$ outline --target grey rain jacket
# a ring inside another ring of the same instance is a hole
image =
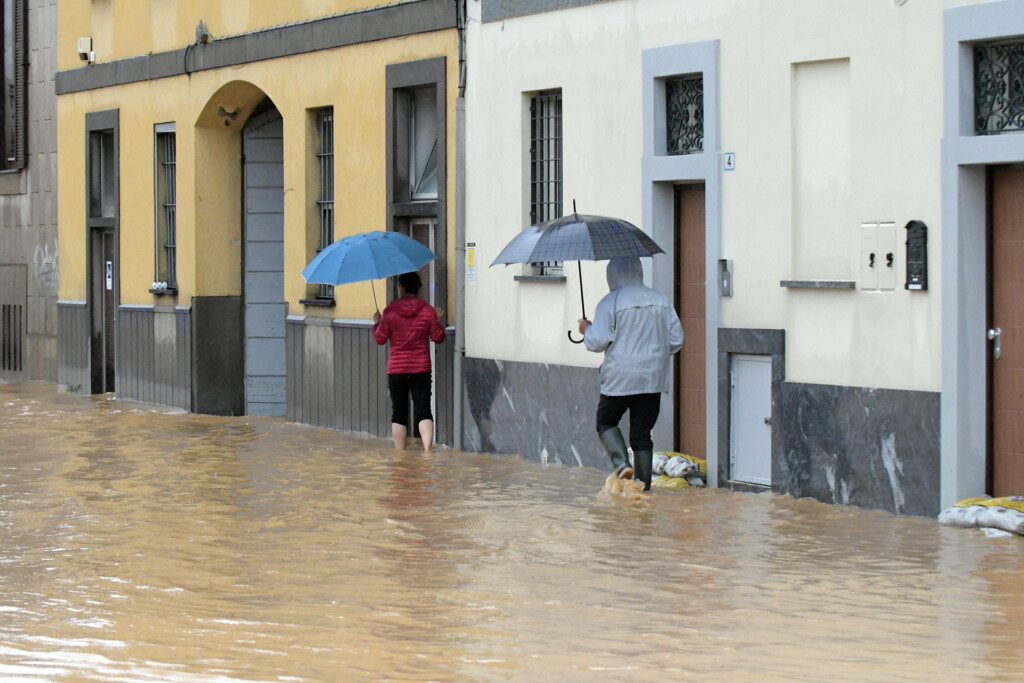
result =
[[[671,379],[670,357],[682,348],[684,333],[678,316],[666,297],[642,283],[642,267],[639,258],[612,259],[607,266],[607,279],[610,291],[598,304],[592,325],[586,329],[584,337],[586,349],[595,352],[605,352],[605,359],[600,369],[601,393],[608,396],[619,396],[648,393],[668,392]]]

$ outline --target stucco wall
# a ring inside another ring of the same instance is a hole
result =
[[[788,381],[937,391],[941,385],[940,298],[942,83],[942,10],[964,2],[865,2],[858,0],[770,2],[641,0],[600,3],[471,26],[469,49],[472,67],[467,95],[467,241],[477,243],[477,280],[466,282],[468,356],[575,365],[597,365],[601,359],[564,340],[580,313],[575,263],[564,285],[514,283],[514,268],[486,268],[500,250],[526,223],[523,118],[524,92],[562,87],[564,123],[564,192],[566,212],[575,198],[580,212],[613,214],[641,224],[642,93],[641,52],[651,47],[720,40],[720,150],[736,154],[736,170],[721,174],[721,257],[734,261],[734,294],[721,302],[722,327],[785,329]],[[810,130],[794,130],[794,65],[848,59],[848,123],[842,127],[848,143],[848,202],[832,214],[817,194],[795,189],[796,182],[814,177],[814,168],[793,169],[794,152]],[[861,269],[861,222],[895,222],[897,286],[892,292],[787,289],[779,282],[794,279],[857,280]],[[913,218],[929,224],[929,292],[905,291],[904,225]],[[813,219],[800,224],[800,215],[829,218],[830,241],[822,247],[820,267],[799,233],[815,238]],[[588,314],[606,290],[602,265],[583,263]],[[653,268],[671,268],[670,257],[657,256]]]
[[[92,0],[88,2],[66,3],[61,6],[59,28],[60,43],[58,66],[61,71],[81,64],[77,51],[77,38],[92,37],[97,63],[172,49],[193,43],[197,26],[201,20],[215,39],[266,28],[392,4],[389,0],[290,0],[284,3],[277,0],[163,0],[159,2],[137,2],[117,3],[113,0]]]

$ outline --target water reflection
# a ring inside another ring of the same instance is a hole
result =
[[[933,522],[768,495],[658,490],[638,502],[600,494],[604,473],[526,463],[517,458],[444,452],[394,454],[388,442],[268,420],[198,416],[109,399],[68,397],[45,385],[0,385],[0,678],[24,680],[215,681],[237,680],[529,680],[725,678],[981,680],[1024,676],[1023,539],[989,539],[977,533],[941,528]]]

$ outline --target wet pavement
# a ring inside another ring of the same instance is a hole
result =
[[[52,384],[0,385],[0,680],[50,681],[635,680],[1007,680],[1024,678],[1024,540],[940,527],[934,520],[891,515],[766,494],[739,494],[721,490],[655,491],[639,502],[601,494],[606,473],[526,462],[518,457],[439,451],[394,453],[389,442],[267,419],[199,416],[107,397],[86,398],[58,393]]]

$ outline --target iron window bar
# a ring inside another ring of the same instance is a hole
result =
[[[318,253],[334,242],[334,140],[333,107],[324,107],[317,111],[317,124],[320,140],[319,150],[317,154],[320,173],[320,192],[316,204],[318,208],[320,221],[320,235]],[[334,286],[321,283],[317,296],[321,299],[334,300]]]
[[[23,306],[4,303],[0,308],[0,350],[0,370],[11,372],[23,372]]]
[[[156,125],[155,148],[156,175],[155,182],[156,205],[155,262],[155,281],[150,292],[156,294],[173,294],[177,292],[176,269],[176,136],[174,129],[174,123]]]
[[[531,121],[530,130],[531,178],[530,222],[535,225],[563,216],[563,170],[562,95],[560,90],[541,92],[531,98],[530,111]],[[530,264],[542,275],[561,274],[562,261],[547,261]]]
[[[166,230],[164,247],[167,267],[166,280],[168,289],[177,289],[176,276],[176,134],[166,132],[163,136],[164,148],[164,159],[163,163],[165,187],[165,200],[163,206]]]
[[[975,131],[979,136],[1024,131],[1024,42],[1017,40],[979,44],[974,46],[974,75]]]

